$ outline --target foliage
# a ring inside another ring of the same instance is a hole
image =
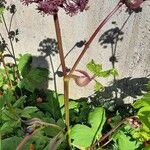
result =
[[[57,94],[57,86],[54,91],[47,89],[44,84],[48,82],[49,70],[45,68],[32,66],[32,56],[29,54],[22,54],[16,59],[13,43],[14,41],[18,42],[19,29],[12,30],[11,27],[13,17],[16,12],[16,5],[7,6],[7,2],[4,0],[0,0],[0,22],[4,24],[10,44],[10,48],[1,34],[0,47],[0,65],[2,64],[0,71],[0,149],[8,150],[19,149],[20,146],[23,150],[33,149],[40,150],[64,150],[72,148],[74,150],[81,149],[86,150],[90,149],[97,150],[101,150],[105,147],[109,150],[135,150],[139,149],[146,150],[150,149],[150,90],[140,99],[134,102],[131,107],[132,113],[127,108],[126,112],[119,112],[118,108],[114,104],[113,110],[106,107],[104,108],[106,101],[102,106],[101,104],[95,105],[90,96],[88,97],[77,99],[70,99],[69,96],[68,84],[71,76],[83,86],[93,80],[95,81],[94,91],[95,93],[100,92],[103,101],[103,92],[107,92],[105,88],[99,80],[112,76],[116,80],[118,73],[114,65],[112,69],[104,70],[102,64],[99,64],[92,60],[85,66],[94,75],[91,77],[83,70],[77,70],[82,76],[77,76],[72,72],[76,71],[76,67],[95,37],[103,26],[120,7],[124,4],[130,9],[135,9],[139,7],[143,1],[142,0],[134,2],[123,0],[125,1],[120,0],[114,10],[102,21],[89,40],[89,41],[83,43],[85,46],[74,65],[67,73],[65,63],[65,57],[63,56],[61,36],[57,13],[60,8],[64,8],[67,13],[71,16],[81,11],[86,10],[88,1],[60,1],[56,0],[55,2],[49,1],[42,3],[43,1],[20,0],[25,4],[37,3],[39,11],[48,14],[54,15],[54,19],[57,37],[59,53],[61,61],[64,87],[64,91],[63,94]],[[10,27],[8,28],[4,15],[4,11],[9,11],[11,16]],[[13,58],[13,62],[5,63],[5,57],[9,57]],[[148,85],[148,90],[150,87],[150,82]],[[55,72],[53,72],[54,76],[55,79]]]
[[[135,131],[134,137],[139,139],[141,141],[149,141],[150,139],[150,90],[148,93],[143,96],[143,98],[140,98],[142,99],[136,101],[133,105],[134,108],[137,109],[138,109],[137,115],[142,123],[142,127],[136,132]]]
[[[71,139],[73,140],[72,144],[80,149],[83,148],[81,149],[88,147],[94,142],[96,142],[94,141],[102,136],[101,132],[104,124],[106,120],[105,116],[105,112],[104,108],[100,107],[95,108],[92,112],[90,112],[88,117],[88,121],[87,123],[91,126],[89,127],[85,125],[77,124],[71,128]]]
[[[104,71],[102,67],[102,64],[98,64],[94,62],[96,61],[92,60],[87,64],[87,66],[88,70],[94,74],[94,77],[101,77],[106,78],[111,76],[111,75],[115,77],[116,76],[118,76],[118,73],[116,69],[114,68],[107,70]],[[104,90],[104,88],[102,84],[96,80],[95,81],[95,86],[94,87],[95,91],[99,91]]]

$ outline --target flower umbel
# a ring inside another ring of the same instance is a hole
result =
[[[50,15],[56,14],[59,10],[59,8],[63,8],[66,12],[68,14],[71,16],[72,16],[87,9],[87,5],[89,0],[21,0],[21,1],[23,4],[28,5],[32,3],[37,3],[37,9],[41,12],[45,14],[52,14]]]
[[[132,10],[139,8],[143,2],[143,0],[123,0],[125,4],[129,9],[134,9]]]
[[[69,14],[71,16],[78,13],[79,12],[81,12],[87,9],[85,8],[88,8],[87,3],[88,5],[88,0],[71,0],[67,2],[65,2],[64,8],[68,15]]]
[[[63,5],[64,0],[41,0],[43,1],[39,1],[38,4],[38,10],[39,10],[45,14],[54,14],[58,12],[59,8],[57,7],[62,7]]]

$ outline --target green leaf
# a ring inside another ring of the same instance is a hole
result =
[[[20,122],[20,120],[16,121],[14,120],[10,120],[6,122],[1,126],[0,131],[1,135],[5,135],[13,132],[14,130]]]
[[[72,144],[78,148],[81,149],[88,147],[96,140],[94,139],[101,137],[101,131],[106,120],[105,113],[105,112],[104,108],[100,107],[98,107],[93,110],[95,111],[90,112],[88,119],[88,123],[91,125],[91,128],[85,125],[78,124],[72,127],[71,130],[71,134],[70,132],[71,138],[73,140]]]
[[[43,110],[41,111],[48,112],[52,115],[51,116],[55,119],[56,122],[60,117],[61,119],[61,111],[57,97],[55,96],[55,92],[53,91],[47,91],[46,96],[47,94],[46,101],[46,102],[39,104],[39,108]]]
[[[21,142],[22,138],[21,137],[13,136],[14,137],[7,138],[2,140],[2,150],[15,150],[20,142]],[[23,146],[23,150],[29,150],[29,144],[31,143],[28,143]]]
[[[147,146],[142,150],[150,150],[150,145],[149,145]]]
[[[125,134],[123,131],[119,131],[113,135],[113,140],[117,143],[118,147],[119,150],[133,150],[137,149],[140,145],[141,144],[139,141],[139,144],[136,140],[134,141],[130,139],[132,138],[126,135]]]
[[[97,64],[93,61],[95,60],[90,60],[92,61],[88,63],[87,66],[88,69],[97,76],[99,76],[100,73],[102,69],[102,65],[101,64]]]
[[[20,142],[21,142],[22,138],[21,137],[17,137],[16,136],[12,137],[2,140],[2,149],[5,150],[12,150],[10,149],[15,150]],[[9,144],[8,145],[8,143],[9,143]]]
[[[76,110],[78,105],[78,103],[74,101],[71,101],[70,99],[69,104],[69,110],[73,109]],[[64,111],[65,108],[63,106],[61,109],[61,113],[63,116],[65,112]]]
[[[35,149],[38,150],[43,150],[43,149],[48,141],[49,141],[49,138],[48,137],[44,135],[44,131],[42,130],[37,131],[39,132],[35,132],[37,133],[33,135],[32,140],[34,141],[35,145]]]
[[[0,7],[0,15],[2,15],[4,13],[5,7]]]
[[[64,105],[64,95],[60,94],[62,95],[58,95],[58,99],[60,107],[63,107]]]
[[[1,16],[4,12],[5,8],[6,7],[0,6],[0,23],[2,23]]]
[[[107,78],[108,77],[111,75],[111,70],[107,70],[105,71],[101,71],[98,76],[101,77]]]
[[[142,114],[138,115],[140,120],[142,122],[142,127],[141,130],[143,130],[148,132],[150,132],[150,112],[142,112]],[[143,114],[143,115],[142,115]]]
[[[146,141],[149,141],[150,139],[150,132],[147,132],[143,130],[142,130],[138,132],[136,132],[133,134],[133,138],[140,140],[138,141],[144,141],[142,142]]]
[[[114,127],[121,121],[122,117],[121,118],[120,114],[117,113],[116,116],[115,116],[111,118],[111,122],[110,123],[111,127]]]
[[[103,128],[103,126],[106,120],[105,111],[103,107],[98,107],[93,110],[95,111],[90,112],[88,119],[88,123],[91,124],[91,128],[93,131],[95,135],[95,139],[97,136],[98,138],[102,136],[101,132]]]
[[[132,105],[133,107],[137,109],[143,107],[147,107],[145,106],[150,107],[150,97],[145,96],[139,100],[136,100]]]
[[[27,77],[26,75],[24,79],[23,77],[23,79],[20,84],[21,84],[21,87],[23,87],[28,90],[32,92],[36,89],[40,89],[42,85],[41,83],[47,82],[48,74],[48,70],[44,68],[32,68],[28,74]]]
[[[111,70],[111,75],[116,76],[118,76],[119,75],[117,70],[114,68],[112,69]]]
[[[32,56],[29,54],[25,54],[22,56],[21,57],[19,60],[18,67],[19,71],[21,71],[22,76],[25,77],[27,75],[31,68]]]
[[[59,95],[58,98],[59,103],[61,110],[61,114],[64,115],[64,95]],[[78,102],[76,102],[70,99],[69,102],[69,109],[74,109],[75,110],[77,108]]]
[[[2,93],[5,95],[0,96],[0,109],[2,109],[5,104],[8,104],[12,102],[13,101],[15,101],[15,97],[13,96],[13,92],[9,90],[8,90],[6,91],[4,92],[6,93]]]
[[[18,117],[16,116],[16,113],[14,112],[14,110],[10,110],[9,108],[7,111],[6,109],[2,109],[2,114],[1,116],[3,121],[10,121],[10,120],[13,120],[14,121],[18,120]],[[13,113],[12,112],[13,111]],[[11,108],[12,109],[12,108]]]
[[[100,82],[96,81],[96,83],[94,87],[94,90],[97,91],[101,91],[105,88],[104,87]]]
[[[71,135],[71,140],[73,141],[72,144],[73,145],[80,149],[86,148],[87,147],[91,145],[93,138],[94,134],[92,129],[84,125],[78,124],[75,125],[75,126],[71,128],[70,137]]]
[[[24,103],[27,97],[26,95],[21,97],[13,104],[13,107],[21,107]]]
[[[27,107],[26,107],[22,110],[21,115],[21,117],[30,118],[31,118],[31,114],[36,112],[37,110],[38,112],[38,108],[36,107],[29,106]]]
[[[58,99],[54,97],[55,95],[54,96],[55,93],[51,91],[49,91],[48,90],[47,95],[46,101],[48,101],[50,108],[49,109],[51,114],[55,120],[59,120],[57,119],[61,118],[60,106],[59,105]]]

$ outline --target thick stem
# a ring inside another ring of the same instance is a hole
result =
[[[69,74],[69,76],[73,73],[79,63],[87,50],[94,39],[101,29],[107,22],[115,13],[115,11],[116,13],[118,9],[123,5],[122,0],[120,0],[116,7],[112,10],[109,14],[100,24],[89,39],[86,43],[83,50],[77,59],[72,68]]]
[[[63,49],[62,43],[61,32],[59,23],[58,14],[55,14],[53,15],[54,21],[56,34],[58,45],[59,54],[60,60],[62,67],[63,74],[65,77],[66,73],[66,69],[65,60]]]
[[[59,54],[60,60],[62,67],[63,74],[64,78],[63,80],[64,84],[64,97],[65,113],[65,121],[68,133],[68,137],[69,145],[70,145],[69,131],[70,125],[69,110],[69,79],[67,75],[66,69],[65,60],[63,49],[61,35],[60,27],[59,23],[58,14],[54,14],[53,16],[54,18],[54,22],[55,26],[56,34],[58,45]]]
[[[65,119],[67,130],[67,137],[69,148],[70,149],[71,149],[71,145],[70,132],[70,121],[69,106],[69,84],[70,78],[67,77],[69,76],[64,76],[64,100],[65,114]]]
[[[65,112],[65,119],[66,123],[67,131],[69,131],[70,122],[69,111],[69,79],[66,75],[64,78],[64,98]]]

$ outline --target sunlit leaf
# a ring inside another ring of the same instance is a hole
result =
[[[78,148],[81,149],[81,148],[84,149],[90,146],[97,138],[101,137],[101,131],[106,120],[105,113],[105,112],[104,108],[100,107],[95,108],[92,112],[91,111],[88,118],[88,122],[91,126],[92,127],[85,126],[87,125],[77,124],[71,128],[71,132],[70,133],[72,141],[73,141],[72,144]]]
[[[100,91],[104,89],[104,86],[99,82],[97,80],[94,87],[95,91]]]
[[[78,148],[85,148],[91,145],[93,138],[94,134],[91,128],[88,127],[84,125],[78,124],[77,124],[73,127],[72,128],[70,133],[72,141],[72,145],[76,146]]]
[[[102,65],[101,64],[97,64],[93,61],[95,60],[92,60],[87,64],[87,68],[93,73],[97,76],[99,76],[102,69]]]
[[[103,107],[98,107],[93,110],[95,111],[90,112],[88,119],[88,123],[91,125],[91,129],[92,129],[95,135],[95,137],[99,137],[98,138],[102,136],[101,133],[101,132],[103,128],[103,126],[106,120],[105,111]]]
[[[117,143],[118,147],[119,150],[133,150],[137,149],[140,145],[141,143],[134,140],[134,141],[131,139],[132,138],[126,135],[125,134],[124,132],[120,130],[121,131],[119,131],[115,134],[113,136],[113,140]]]

